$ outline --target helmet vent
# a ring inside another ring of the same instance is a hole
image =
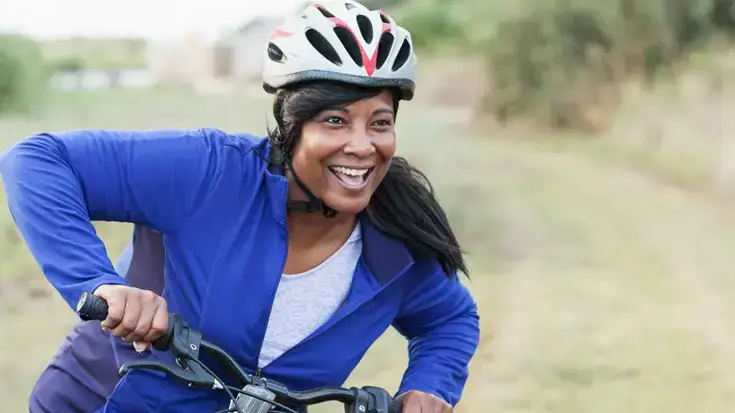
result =
[[[394,35],[388,32],[382,34],[379,42],[376,68],[379,69],[383,66],[391,52],[394,41]]]
[[[380,18],[383,23],[390,24],[390,22],[388,18],[384,13],[380,13]]]
[[[357,7],[353,4],[349,2],[345,2],[345,6],[346,10],[351,10]]]
[[[327,18],[331,18],[336,17],[322,6],[316,6],[316,7],[321,14],[325,17]]]
[[[374,37],[373,26],[370,20],[366,16],[362,15],[358,15],[356,18],[357,23],[363,38],[367,43],[371,43]]]
[[[333,29],[335,33],[346,50],[352,59],[357,65],[361,67],[363,66],[362,59],[362,54],[359,46],[353,34],[350,30],[343,27],[338,26]]]
[[[305,36],[312,46],[324,57],[335,65],[341,66],[342,62],[337,52],[323,35],[313,28],[311,28],[306,31]]]
[[[408,60],[411,54],[411,46],[407,38],[405,38],[401,47],[392,66],[392,71],[396,71],[400,69]]]
[[[278,62],[283,62],[284,57],[284,53],[283,52],[278,46],[273,43],[269,43],[268,46],[267,50],[268,56],[271,61]]]

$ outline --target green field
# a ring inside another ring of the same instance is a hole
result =
[[[579,145],[557,146],[492,137],[461,124],[460,113],[419,102],[403,105],[399,119],[399,150],[429,174],[469,255],[473,277],[469,284],[479,304],[482,323],[481,344],[471,366],[471,377],[457,412],[530,413],[723,413],[732,411],[731,400],[735,392],[735,373],[729,372],[735,353],[731,338],[735,330],[735,259],[735,222],[729,213],[708,199],[663,182],[629,164],[592,156]],[[0,119],[1,147],[37,131],[89,127],[136,128],[215,126],[234,131],[264,132],[268,103],[257,89],[230,95],[195,96],[181,91],[96,93],[56,96],[42,119]],[[47,286],[13,226],[4,204],[0,213],[0,312],[8,339],[0,342],[0,394],[8,412],[24,411],[31,386],[74,320],[74,315]],[[350,379],[350,384],[373,384],[395,389],[406,363],[405,342],[391,330],[373,348]],[[127,225],[100,223],[99,231],[114,258],[131,235]],[[336,406],[319,411],[341,411]]]

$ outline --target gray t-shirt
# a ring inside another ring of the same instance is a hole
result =
[[[359,222],[345,244],[331,256],[315,268],[302,273],[289,275],[283,274],[276,292],[259,360],[259,368],[263,368],[278,357],[310,335],[328,320],[344,302],[351,286],[354,272],[362,250],[361,230]]]

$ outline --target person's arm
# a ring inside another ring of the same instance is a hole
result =
[[[33,255],[50,282],[72,308],[83,291],[95,291],[98,286],[106,284],[128,285],[127,281],[116,273],[91,222],[96,220],[130,222],[147,226],[162,232],[175,230],[186,217],[192,214],[221,176],[221,158],[225,155],[227,135],[215,130],[112,131],[108,130],[81,130],[55,134],[40,134],[21,141],[4,153],[0,159],[0,171],[12,216]]]
[[[468,376],[468,365],[479,343],[479,318],[476,305],[469,292],[460,282],[457,276],[449,278],[437,267],[435,273],[428,275],[412,274],[401,310],[393,324],[396,329],[409,340],[409,364],[396,395],[400,395],[413,390],[435,395],[453,406],[458,402]]]

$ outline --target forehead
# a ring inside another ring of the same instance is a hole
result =
[[[377,95],[373,97],[364,99],[357,101],[343,107],[348,110],[366,110],[389,109],[393,109],[393,95],[388,91],[386,90]]]

